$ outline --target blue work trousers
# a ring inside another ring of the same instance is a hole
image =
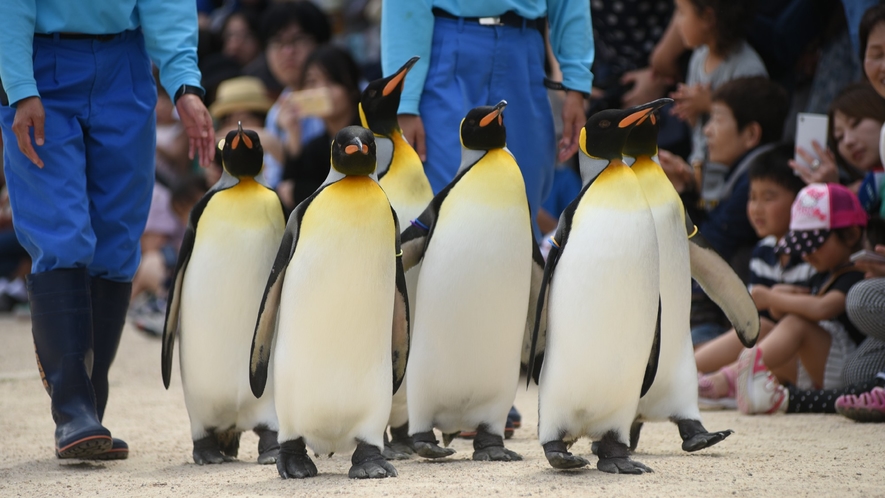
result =
[[[35,78],[45,112],[45,144],[35,149],[45,165],[41,170],[20,152],[12,127],[16,109],[5,104],[0,110],[4,149],[4,165],[16,235],[33,260],[32,272],[37,273],[66,268],[87,268],[91,276],[122,282],[131,281],[140,261],[140,240],[149,210],[154,179],[156,130],[155,108],[157,93],[141,30],[125,32],[108,40],[35,37],[33,61]]]
[[[427,158],[425,170],[434,192],[439,192],[455,177],[460,165],[460,123],[469,110],[477,106],[494,105],[504,99],[509,103],[503,113],[507,136],[507,143],[522,171],[534,226],[537,209],[551,189],[556,150],[556,143],[551,106],[543,83],[545,54],[543,37],[537,29],[525,27],[487,26],[468,21],[436,17],[435,21],[430,64],[419,107],[426,134]]]

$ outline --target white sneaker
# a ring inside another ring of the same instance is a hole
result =
[[[788,396],[787,391],[768,370],[762,360],[762,351],[757,346],[742,353],[739,360],[737,386],[737,402],[739,410],[745,414],[771,414],[786,411]]]

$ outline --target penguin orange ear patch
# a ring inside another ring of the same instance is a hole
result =
[[[480,127],[484,127],[491,123],[495,118],[499,116],[499,112],[496,110],[487,115],[481,119],[479,123]]]
[[[402,82],[406,74],[406,70],[397,75],[386,84],[382,92],[382,96],[386,96],[392,93]]]
[[[235,149],[238,147],[240,140],[240,136],[239,134],[235,136],[231,142],[231,149]]]
[[[355,153],[359,151],[360,147],[356,145],[351,144],[351,145],[346,146],[344,150],[346,154],[350,155]]]

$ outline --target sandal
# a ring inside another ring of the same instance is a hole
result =
[[[870,391],[858,395],[846,394],[841,396],[836,400],[835,404],[836,412],[850,419],[860,422],[885,422],[885,389],[877,386]]]

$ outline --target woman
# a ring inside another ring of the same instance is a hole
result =
[[[322,184],[328,174],[330,166],[330,144],[335,133],[347,126],[360,123],[359,116],[360,86],[361,76],[359,68],[351,56],[346,50],[327,44],[315,50],[306,60],[302,74],[300,87],[303,92],[295,92],[289,100],[291,110],[286,127],[297,134],[302,117],[302,110],[317,113],[322,120],[324,130],[320,135],[305,143],[297,155],[287,155],[282,180],[277,190],[286,208],[292,209],[309,196]]]

